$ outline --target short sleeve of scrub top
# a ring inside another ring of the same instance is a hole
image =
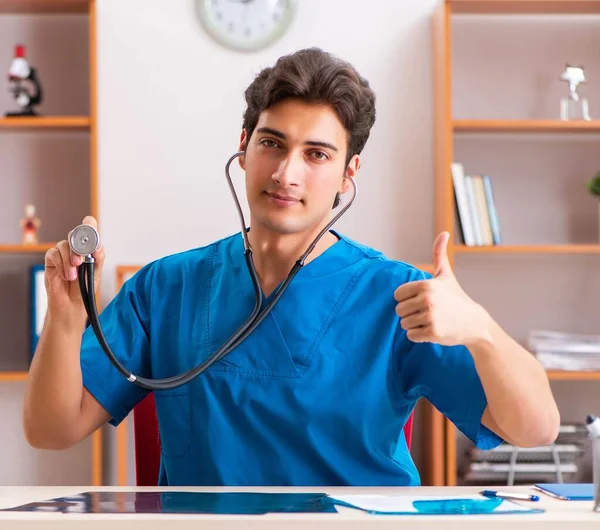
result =
[[[148,377],[150,373],[149,327],[150,323],[150,298],[153,269],[153,264],[149,264],[138,271],[125,283],[118,293],[99,315],[100,322],[107,341],[112,351],[122,364],[133,374]],[[125,418],[137,403],[147,395],[146,390],[128,381],[109,360],[102,349],[90,325],[83,334],[81,349],[81,367],[84,386],[112,417],[109,422],[115,427]]]

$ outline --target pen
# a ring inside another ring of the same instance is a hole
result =
[[[539,501],[539,496],[535,495],[515,493],[503,492],[489,490],[485,490],[480,492],[480,494],[486,497],[491,498],[498,498],[519,500],[532,501]]]

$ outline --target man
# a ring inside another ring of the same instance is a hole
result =
[[[320,241],[275,308],[247,340],[193,381],[176,389],[155,392],[162,446],[160,485],[419,485],[418,475],[401,432],[419,397],[426,397],[480,448],[492,448],[504,439],[522,447],[551,443],[558,433],[559,415],[544,371],[532,356],[506,335],[483,308],[463,293],[445,255],[449,233],[440,234],[433,245],[433,277],[331,230]],[[249,236],[260,284],[267,301],[327,221],[341,194],[347,193],[360,167],[360,156],[375,119],[375,97],[367,82],[350,65],[318,49],[307,49],[281,58],[274,67],[263,70],[246,91],[247,104],[240,141],[251,221]],[[252,284],[245,266],[242,237],[238,233],[205,246],[152,261],[130,279],[100,316],[106,337],[114,352],[133,374],[155,378],[173,376],[195,367],[217,350],[250,314],[255,303]],[[48,315],[30,373],[24,408],[24,427],[28,441],[36,447],[62,449],[77,443],[108,421],[116,426],[147,393],[121,376],[104,355],[86,321],[75,272],[80,261],[63,241],[46,254],[46,281],[49,302]],[[104,258],[103,248],[96,253],[97,282]]]

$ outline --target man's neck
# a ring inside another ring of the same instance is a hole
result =
[[[303,255],[323,227],[320,226],[314,230],[297,234],[279,234],[253,223],[249,235],[249,240],[252,248],[254,262],[263,292],[267,297],[289,273],[298,259]],[[338,238],[329,231],[319,241],[307,258],[305,264],[313,260],[336,242]]]

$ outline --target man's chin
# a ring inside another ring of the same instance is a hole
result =
[[[260,224],[269,231],[284,235],[294,234],[306,230],[305,223],[302,223],[299,219],[289,218],[276,218],[269,216],[260,220]]]

